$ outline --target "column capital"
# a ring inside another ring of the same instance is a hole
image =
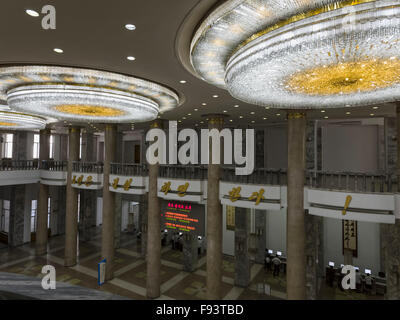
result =
[[[79,132],[80,133],[81,128],[79,127],[69,127],[68,129],[69,133],[75,133]]]
[[[42,136],[42,134],[45,135],[50,135],[51,133],[51,129],[47,127],[45,128],[40,130],[39,132]]]
[[[288,120],[297,119],[301,119],[306,118],[306,113],[304,112],[292,111],[294,112],[288,112],[287,114],[287,118]]]
[[[209,125],[214,126],[223,126],[224,124],[225,119],[229,117],[228,115],[222,114],[206,114],[201,117],[206,118],[206,121],[207,119]]]
[[[117,128],[117,124],[111,123],[105,125],[105,130],[103,131],[109,131],[113,130],[113,131],[115,130],[116,132]]]
[[[400,112],[400,101],[397,101],[395,102],[396,106],[396,113],[399,114]]]
[[[150,123],[150,129],[154,129],[157,128],[162,129],[163,127],[163,120],[159,119],[157,119],[155,120]]]

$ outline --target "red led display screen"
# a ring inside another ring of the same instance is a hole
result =
[[[173,231],[182,232],[193,232],[199,235],[203,235],[204,231],[204,206],[196,204],[186,203],[174,201],[163,201],[162,211],[161,215],[162,219],[162,222],[166,229]]]

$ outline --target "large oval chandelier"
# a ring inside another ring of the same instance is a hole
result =
[[[158,114],[172,109],[179,105],[179,96],[171,90],[158,84],[145,80],[113,73],[94,70],[51,66],[22,66],[20,67],[12,67],[0,68],[0,98],[6,99],[10,109],[28,113],[76,122],[114,123],[154,121]]]
[[[192,41],[191,50],[191,62],[198,75],[208,82],[220,87],[228,89],[232,96],[252,104],[282,108],[306,109],[334,107],[357,106],[400,100],[400,5],[399,1],[379,0],[318,0],[314,1],[302,0],[230,0],[219,7],[201,24]]]
[[[47,119],[40,117],[16,112],[0,110],[0,129],[5,130],[27,130],[44,129],[46,125]]]

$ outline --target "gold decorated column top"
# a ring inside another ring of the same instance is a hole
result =
[[[288,112],[287,117],[288,120],[297,119],[301,119],[306,118],[306,113],[302,112]]]
[[[154,129],[157,128],[162,129],[163,127],[163,121],[161,119],[157,119],[153,121],[152,121],[150,125],[150,129]]]

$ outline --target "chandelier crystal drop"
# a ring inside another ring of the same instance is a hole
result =
[[[400,100],[400,2],[385,0],[375,1],[368,0],[340,1],[312,1],[290,0],[284,1],[262,0],[256,1],[244,0],[240,1],[230,0],[218,8],[206,19],[197,31],[192,41],[191,54],[192,64],[199,76],[210,83],[228,89],[232,96],[248,103],[265,106],[301,109],[356,106]]]

